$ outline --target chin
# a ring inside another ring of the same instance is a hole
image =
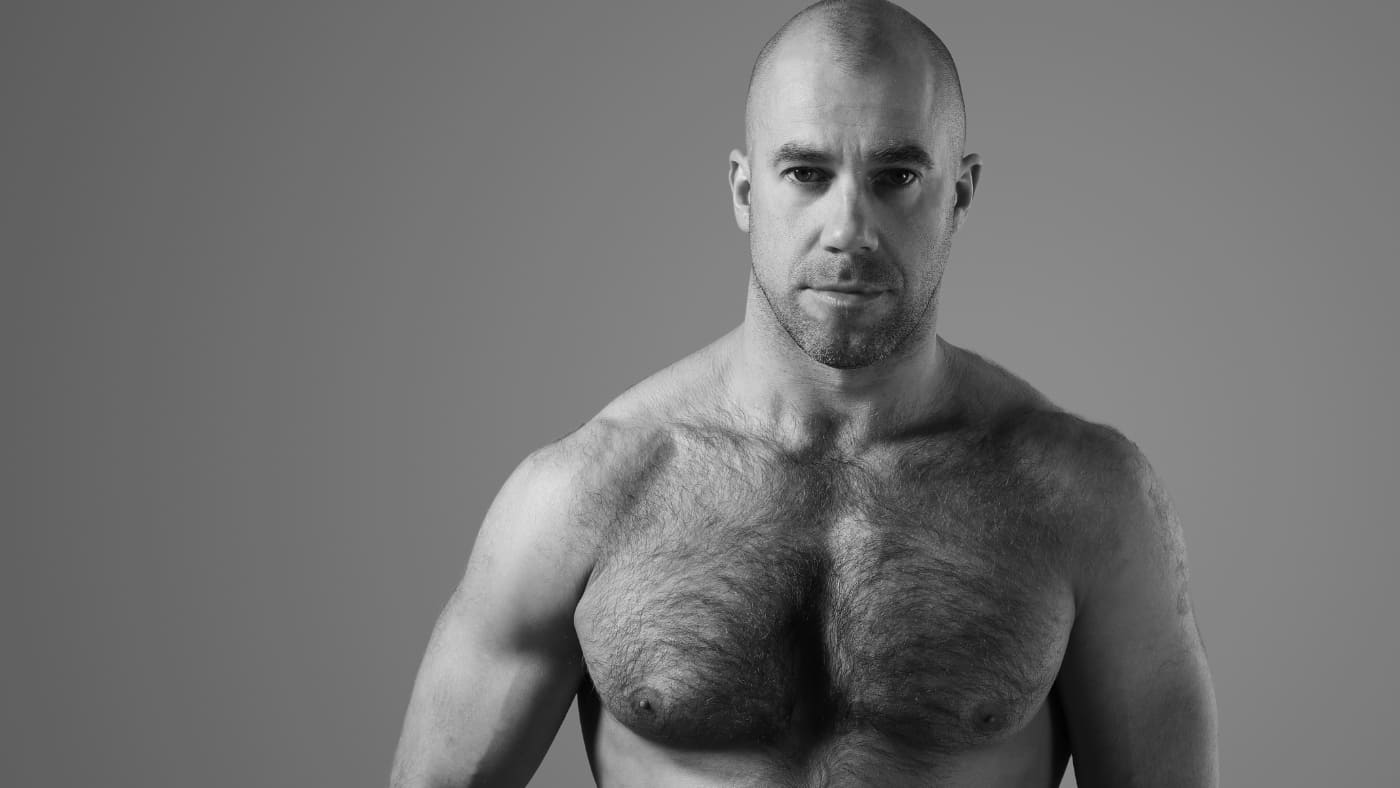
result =
[[[895,348],[892,346],[861,344],[821,343],[803,343],[803,351],[814,361],[830,368],[844,370],[864,368],[877,363],[889,357]]]

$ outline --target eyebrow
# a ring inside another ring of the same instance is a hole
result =
[[[913,164],[929,170],[933,167],[933,161],[931,155],[920,145],[909,143],[903,143],[880,148],[871,153],[870,160],[884,164]]]
[[[922,146],[915,143],[900,142],[881,146],[870,153],[868,157],[871,161],[881,164],[907,164],[929,169],[933,167],[932,157]],[[773,155],[772,162],[775,167],[789,162],[810,163],[829,163],[835,159],[831,154],[817,147],[804,143],[790,142],[782,144]]]
[[[795,142],[788,142],[780,146],[773,155],[772,162],[774,166],[779,166],[785,163],[796,162],[825,163],[832,160],[832,156],[817,147]]]

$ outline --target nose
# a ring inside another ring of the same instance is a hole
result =
[[[823,229],[821,241],[826,251],[834,253],[874,252],[878,246],[874,225],[870,216],[870,208],[865,190],[852,179],[846,179],[844,183],[828,191],[829,211]]]

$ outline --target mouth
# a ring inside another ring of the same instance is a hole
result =
[[[827,292],[858,294],[877,294],[889,289],[884,287],[857,281],[836,282],[814,285],[808,285],[806,289]]]
[[[818,302],[837,307],[851,307],[860,306],[874,301],[886,293],[885,289],[859,285],[844,284],[805,288]]]

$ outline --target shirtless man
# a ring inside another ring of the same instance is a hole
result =
[[[980,159],[963,153],[962,99],[954,66],[941,42],[912,15],[888,3],[838,2],[809,7],[787,24],[762,52],[749,89],[746,148],[729,157],[735,219],[750,236],[752,267],[744,322],[723,338],[632,388],[573,434],[530,455],[509,478],[486,517],[460,585],[438,621],[414,688],[393,774],[394,786],[525,785],[576,695],[594,778],[602,786],[1055,786],[1072,752],[1081,787],[1211,786],[1217,781],[1214,698],[1187,591],[1183,537],[1160,486],[1136,447],[1114,430],[1068,415],[1008,371],[935,335],[936,307],[952,234],[964,219],[978,183]]]

